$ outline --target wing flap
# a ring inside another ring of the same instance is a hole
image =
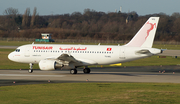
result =
[[[81,62],[77,60],[72,56],[67,54],[63,54],[56,59],[58,59],[64,61],[72,62],[77,63],[81,63]]]

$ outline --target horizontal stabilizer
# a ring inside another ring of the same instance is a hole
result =
[[[147,54],[152,53],[148,50],[147,50],[143,49],[145,50],[140,50],[135,53],[142,54]]]

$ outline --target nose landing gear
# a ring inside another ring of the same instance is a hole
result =
[[[29,63],[30,67],[31,68],[27,71],[30,73],[34,72],[33,71],[33,63]]]

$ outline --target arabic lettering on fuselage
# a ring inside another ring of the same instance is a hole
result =
[[[87,48],[88,47],[83,48],[79,47],[75,47],[65,48],[60,47],[59,49],[62,50],[78,50],[76,51],[82,50],[86,50]]]
[[[33,49],[39,49],[46,50],[44,49],[50,50],[54,48],[51,46],[33,46]]]

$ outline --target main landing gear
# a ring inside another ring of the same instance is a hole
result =
[[[83,71],[85,74],[89,74],[91,70],[89,69],[91,68],[84,68]]]
[[[30,67],[31,68],[27,71],[30,73],[34,72],[33,71],[32,67],[33,69],[33,63],[29,63]]]
[[[89,69],[91,68],[84,68],[83,71],[85,74],[89,74],[91,70]],[[77,74],[77,69],[75,68],[70,70],[70,74]]]

